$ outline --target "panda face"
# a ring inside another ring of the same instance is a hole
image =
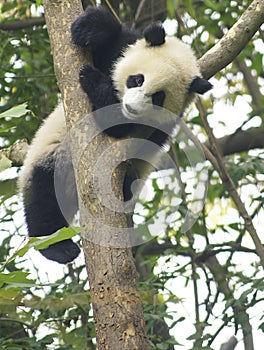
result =
[[[129,46],[113,67],[112,76],[113,82],[121,102],[124,115],[129,119],[137,119],[146,115],[153,106],[159,106],[169,110],[179,116],[192,99],[194,95],[189,93],[189,86],[194,78],[200,75],[196,59],[191,49],[175,37],[166,37],[164,41],[159,45],[151,46],[146,39],[139,40],[133,45]]]
[[[144,116],[151,109],[151,105],[163,107],[164,102],[166,94],[163,90],[156,92],[152,94],[146,94],[144,88],[144,84],[145,78],[144,74],[139,73],[137,74],[131,75],[127,78],[126,85],[126,92],[122,99],[123,105],[123,112],[125,116],[129,119],[136,119],[140,116]]]

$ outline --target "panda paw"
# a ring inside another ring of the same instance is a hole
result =
[[[90,98],[93,96],[100,85],[106,78],[103,73],[89,65],[85,65],[80,71],[79,75],[79,79],[81,86],[84,91],[84,92],[88,94]]]
[[[89,100],[93,107],[93,111],[100,109],[104,107],[116,104],[120,102],[117,97],[110,78],[99,70],[89,65],[85,65],[80,71],[79,78],[80,84],[83,90],[87,95]]]
[[[71,262],[79,255],[80,251],[80,249],[77,244],[72,241],[71,239],[67,239],[67,240],[62,241],[49,246],[48,248],[39,251],[45,257],[50,260],[55,261],[61,264],[66,264]]]
[[[84,65],[80,70],[79,76],[80,80],[91,79],[95,79],[99,77],[99,76],[103,74],[98,70],[90,65]]]
[[[105,9],[101,8],[93,7],[88,7],[85,12],[80,15],[73,23],[71,29],[73,43],[83,48],[90,46],[93,48],[101,46],[107,43],[109,39],[115,36],[121,29],[121,25],[110,12]]]

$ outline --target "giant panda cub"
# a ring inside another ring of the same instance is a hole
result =
[[[162,24],[152,24],[145,29],[142,37],[135,31],[122,26],[115,17],[105,9],[101,8],[89,7],[84,13],[80,15],[72,25],[72,41],[85,53],[90,47],[94,66],[87,65],[81,69],[79,78],[82,88],[87,95],[95,111],[107,106],[118,104],[122,107],[117,115],[118,125],[105,129],[102,121],[97,121],[105,134],[111,137],[121,139],[131,135],[150,140],[160,146],[164,145],[169,135],[175,127],[176,120],[159,120],[158,124],[166,124],[167,134],[157,128],[151,126],[146,135],[142,134],[142,124],[136,122],[145,114],[147,105],[162,107],[179,116],[194,97],[195,93],[202,94],[212,88],[211,84],[201,76],[196,59],[191,49],[175,37],[167,37]],[[56,160],[61,159],[62,167],[67,168],[70,161],[67,156],[67,151],[61,145],[66,133],[66,127],[63,109],[60,104],[55,110],[44,122],[36,134],[28,152],[19,181],[20,187],[23,197],[25,216],[29,236],[47,236],[66,226],[78,208],[74,176],[71,170],[69,177],[70,189],[64,189],[70,203],[66,220],[60,209],[56,197],[54,185],[54,168]],[[76,243],[69,239],[50,246],[40,251],[46,258],[62,263],[72,262],[78,255],[80,250]],[[131,180],[125,180],[123,190],[125,200],[129,199],[130,193]],[[140,162],[134,162],[135,174],[142,174],[144,165]]]

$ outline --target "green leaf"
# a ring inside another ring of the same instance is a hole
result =
[[[14,299],[17,298],[17,300],[21,299],[16,297],[18,297],[19,291],[18,291],[15,289],[8,289],[0,288],[0,304],[2,309],[3,307],[3,305],[15,305]]]
[[[0,114],[0,118],[8,118],[6,117],[13,118],[18,118],[24,115],[29,112],[31,111],[27,109],[27,103],[24,103],[16,106],[15,106]]]
[[[11,168],[12,164],[12,162],[4,155],[2,155],[0,161],[0,172],[1,172],[9,168]]]
[[[167,7],[168,13],[170,18],[174,18],[175,16],[175,11],[179,4],[179,0],[167,0]]]
[[[24,305],[31,308],[36,309],[43,310],[48,309],[53,311],[64,310],[69,309],[75,306],[84,307],[88,305],[91,301],[90,292],[84,292],[82,293],[75,293],[60,295],[59,296],[49,295],[44,298],[35,296],[29,300],[25,300]]]
[[[183,3],[186,5],[186,8],[188,12],[191,16],[191,17],[195,18],[195,9],[194,11],[192,0],[187,0]]]
[[[166,344],[156,344],[156,348],[160,350],[167,350],[168,349],[168,345]]]
[[[215,11],[219,11],[221,7],[222,6],[220,6],[214,1],[208,0],[204,0],[204,4],[208,7]]]
[[[36,0],[36,8],[37,8],[42,5],[42,0]]]
[[[0,181],[0,195],[4,200],[13,196],[17,193],[17,178],[13,178],[15,179],[11,179]]]
[[[25,245],[14,253],[6,262],[2,265],[0,270],[3,271],[6,265],[15,260],[16,257],[21,257],[25,255],[29,250],[29,249],[33,247],[37,250],[39,250],[47,248],[52,244],[62,241],[66,239],[69,239],[80,233],[84,228],[82,227],[69,227],[67,228],[63,228],[59,230],[53,234],[48,236],[38,237],[31,237]]]
[[[7,285],[11,287],[22,287],[30,285],[35,284],[35,281],[27,278],[29,274],[28,272],[18,271],[12,271],[14,272],[6,273],[0,273],[0,288],[5,287],[5,289]]]
[[[44,249],[53,244],[73,237],[79,233],[85,228],[82,227],[66,227],[68,228],[63,228],[51,235],[39,238],[36,239],[38,240],[34,242],[30,245],[33,246],[36,250]]]

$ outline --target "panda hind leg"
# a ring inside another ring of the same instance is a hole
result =
[[[35,164],[29,178],[23,188],[24,209],[29,237],[48,236],[52,234],[63,227],[69,226],[68,222],[70,217],[72,218],[77,209],[77,201],[75,190],[75,188],[70,192],[75,194],[65,199],[64,207],[67,208],[67,221],[62,212],[57,200],[54,182],[54,171],[55,159],[53,156],[49,156]],[[62,264],[68,263],[75,259],[80,254],[80,247],[70,239],[68,239],[49,246],[49,247],[40,251],[41,254],[47,258]]]
[[[66,264],[71,262],[79,255],[80,251],[80,249],[77,244],[72,241],[71,239],[68,239],[54,244],[45,249],[40,250],[40,253],[46,258],[57,262],[61,264]]]

